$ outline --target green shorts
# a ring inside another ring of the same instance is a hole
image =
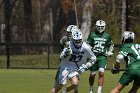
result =
[[[96,71],[100,68],[105,68],[106,64],[107,57],[103,56],[97,56],[96,62],[91,68],[90,66],[90,71]]]
[[[134,85],[136,85],[140,86],[140,69],[126,69],[126,70],[121,77],[119,81],[120,84],[127,85],[131,82],[134,81]]]

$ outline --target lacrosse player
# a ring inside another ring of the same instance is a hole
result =
[[[116,58],[116,62],[113,69],[110,71],[114,74],[118,73],[119,72],[120,64],[121,63],[123,59],[127,62],[128,62],[128,66],[127,66],[125,71],[122,75],[117,86],[109,93],[120,93],[121,90],[131,82],[134,81],[133,84],[133,85],[129,92],[127,93],[136,93],[140,86],[140,44],[135,44],[134,41],[134,37],[135,37],[134,33],[129,31],[125,31],[122,35],[121,41],[122,39],[122,44],[120,48],[119,53]]]
[[[62,50],[64,47],[68,47],[69,45],[69,43],[72,38],[72,32],[79,29],[76,25],[69,25],[66,30],[66,36],[62,37],[60,41],[60,43],[62,47]]]
[[[85,71],[95,63],[96,59],[96,58],[92,51],[91,50],[90,46],[87,44],[85,43],[87,42],[82,42],[82,35],[81,31],[75,31],[71,34],[73,34],[73,38],[74,39],[70,40],[70,44],[68,49],[64,48],[60,56],[61,60],[59,68],[56,75],[55,82],[55,83],[50,93],[57,93],[66,83],[69,78],[71,84],[64,89],[64,90],[60,92],[62,93],[66,93],[70,91],[76,87],[78,83],[78,78],[79,74],[84,72]]]
[[[62,47],[62,49],[66,48],[67,49],[69,47],[70,41],[72,38],[72,32],[76,30],[79,31],[78,29],[80,29],[75,25],[69,25],[66,30],[67,35],[63,37],[62,38],[60,41],[60,43]],[[78,93],[78,84],[74,89],[74,93]]]
[[[93,93],[93,86],[96,73],[97,69],[99,73],[98,86],[98,88],[97,93],[101,93],[102,88],[104,80],[104,72],[106,65],[107,56],[109,56],[113,55],[114,45],[112,41],[111,37],[108,33],[104,31],[105,29],[105,25],[106,25],[104,21],[102,20],[98,20],[96,23],[96,30],[95,32],[91,32],[88,37],[87,40],[87,44],[88,42],[90,46],[91,44],[92,50],[97,58],[96,62],[97,63],[93,65],[90,69],[89,84],[90,85],[89,89],[89,93]]]

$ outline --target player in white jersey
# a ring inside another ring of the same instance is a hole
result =
[[[60,64],[55,80],[56,80],[54,85],[53,88],[52,88],[50,93],[57,93],[66,83],[68,78],[70,80],[71,84],[64,89],[61,93],[66,93],[70,91],[75,88],[75,85],[76,87],[78,83],[78,79],[77,77],[79,74],[84,72],[85,71],[95,63],[96,59],[96,58],[91,49],[89,45],[84,42],[82,42],[82,35],[81,31],[74,31],[73,35],[73,39],[70,42],[69,48],[64,48],[64,49],[61,54],[60,56],[61,60]]]
[[[62,49],[69,47],[70,40],[72,39],[72,32],[77,31],[75,30],[79,31],[79,28],[75,25],[69,25],[66,30],[66,36],[63,36],[60,41],[60,43],[62,47]],[[74,93],[78,93],[78,84],[74,89]]]

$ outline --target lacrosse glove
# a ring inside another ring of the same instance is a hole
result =
[[[65,58],[71,55],[72,54],[72,50],[69,48],[64,48],[63,53],[62,51],[62,56],[64,56],[64,58]]]
[[[107,54],[107,56],[112,56],[113,54],[113,52],[112,51],[108,51]]]
[[[111,71],[112,74],[119,74],[119,68],[112,68]]]
[[[79,67],[78,72],[80,74],[84,72],[88,69],[87,65],[83,64],[81,64],[83,65]]]

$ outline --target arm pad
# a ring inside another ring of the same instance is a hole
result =
[[[116,58],[116,62],[121,63],[124,57],[122,54],[118,54]]]

